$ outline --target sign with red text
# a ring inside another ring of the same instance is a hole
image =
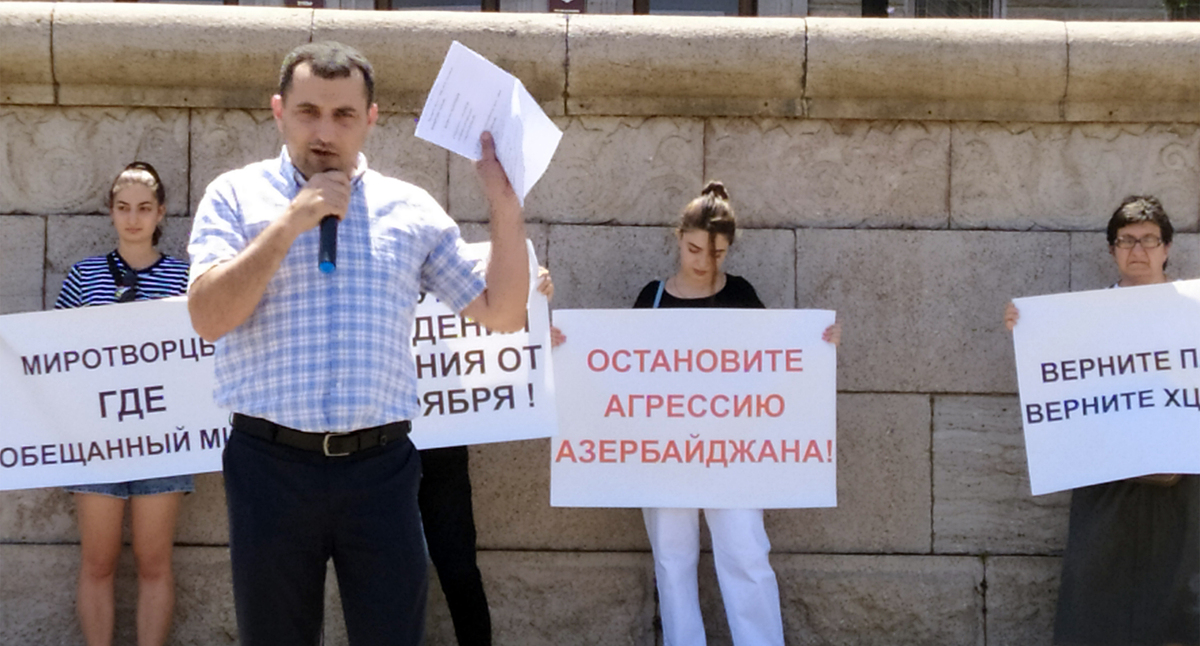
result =
[[[564,310],[555,312],[555,321],[569,339],[555,351],[561,433],[552,440],[551,505],[558,506],[613,507],[762,508],[832,507],[836,505],[836,349],[821,338],[824,330],[835,321],[835,312],[823,310],[785,311],[711,309],[650,309],[642,310]]]
[[[420,413],[413,423],[412,440],[420,449],[550,437],[557,427],[547,298],[538,291],[537,262],[532,244],[527,242],[531,278],[526,329],[506,334],[494,333],[452,311],[433,296],[425,296],[418,306],[414,321],[413,352],[418,378]],[[467,251],[485,263],[490,246],[487,242],[467,245]]]
[[[192,329],[184,296],[168,299],[106,306],[0,316],[0,490],[110,482],[221,470],[221,450],[229,432],[229,413],[217,407],[212,400],[214,347],[200,339]]]
[[[1013,337],[1031,489],[1035,495],[1155,473],[1200,473],[1200,304],[1200,280],[1015,299],[1020,315]]]

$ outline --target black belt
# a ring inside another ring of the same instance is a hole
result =
[[[235,413],[233,417],[233,426],[234,430],[246,433],[257,438],[303,450],[321,453],[328,457],[340,457],[350,455],[356,452],[378,446],[384,446],[390,441],[403,438],[410,432],[411,426],[409,420],[343,433],[316,433],[300,431],[259,418]]]

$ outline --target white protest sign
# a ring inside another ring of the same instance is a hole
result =
[[[527,194],[545,172],[563,134],[547,116],[518,79],[460,43],[454,40],[419,117],[415,136],[473,160],[479,160],[482,154],[480,137],[485,130],[491,133],[495,142],[497,156],[522,205]]]
[[[551,504],[555,506],[759,508],[831,507],[836,505],[836,349],[822,340],[822,332],[835,321],[835,312],[822,310],[794,311],[703,309],[659,309],[651,310],[559,310],[554,319],[569,339],[555,351],[560,433],[552,442]]]
[[[528,305],[528,329],[508,334],[492,333],[456,314],[428,294],[417,307],[413,335],[413,351],[418,377],[420,414],[413,422],[412,441],[421,449],[440,447],[550,437],[557,427],[547,298],[538,291],[537,264],[532,244],[527,242],[531,280]],[[488,243],[467,245],[468,252],[483,259],[491,248]]]
[[[229,433],[229,412],[214,405],[213,348],[193,332],[184,296],[167,299],[106,306],[0,316],[0,490],[121,481],[221,470],[221,452]],[[556,420],[546,298],[536,291],[536,259],[529,244],[531,282],[529,332],[493,334],[451,312],[430,296],[417,309],[418,335],[433,335],[433,339],[414,339],[414,355],[423,374],[418,381],[422,415],[413,421],[413,441],[422,448],[546,437],[554,432]],[[467,245],[468,254],[485,257],[489,245]]]
[[[213,346],[204,343],[191,328],[185,297],[108,306],[0,316],[0,490],[119,481],[221,470],[221,450],[228,433],[229,413],[215,406],[212,399]]]
[[[1014,299],[1021,315],[1013,336],[1031,488],[1035,495],[1155,473],[1200,473],[1200,321],[1200,280],[1156,285]]]

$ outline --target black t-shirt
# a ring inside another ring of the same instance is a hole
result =
[[[712,296],[690,299],[677,298],[664,290],[659,304],[659,308],[725,308],[766,309],[749,282],[738,276],[726,274],[726,283],[722,289]],[[660,281],[654,279],[642,289],[635,302],[633,308],[653,308]]]

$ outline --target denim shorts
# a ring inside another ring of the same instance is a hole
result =
[[[131,496],[137,496],[179,492],[190,493],[194,491],[193,476],[188,475],[146,479],[127,482],[80,485],[66,487],[66,491],[70,493],[94,493],[123,499],[127,499]]]

